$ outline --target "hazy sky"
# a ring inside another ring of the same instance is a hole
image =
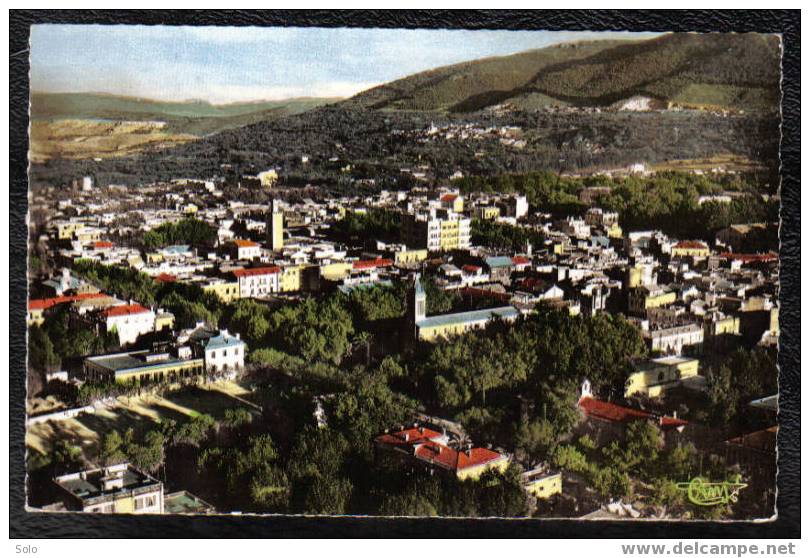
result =
[[[509,54],[557,43],[596,38],[638,38],[654,34],[527,31],[409,30],[326,28],[197,27],[73,25],[35,25],[31,32],[31,84],[34,91],[65,92],[101,92],[169,100],[203,99],[215,103],[277,99],[300,96],[348,96],[373,86],[430,68],[488,56]]]

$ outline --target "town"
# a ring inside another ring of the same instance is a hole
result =
[[[252,173],[136,185],[96,184],[92,176],[78,177],[66,187],[41,188],[32,194],[29,267],[28,490],[30,507],[44,510],[113,513],[277,513],[620,518],[744,518],[769,516],[774,501],[779,283],[775,220],[733,220],[747,208],[775,201],[731,184],[740,178],[710,173],[650,173],[639,176],[567,178],[544,172],[510,178],[510,187],[456,175],[444,181],[404,168],[414,186],[347,197],[284,185],[284,169],[272,168]],[[640,188],[652,199],[674,184],[694,197],[690,214],[653,214],[650,225],[617,197]],[[689,506],[682,485],[695,478],[746,484],[737,502],[709,508]]]

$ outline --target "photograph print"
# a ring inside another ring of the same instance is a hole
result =
[[[781,36],[774,34],[35,24],[30,29],[30,83],[26,437],[26,509],[42,513],[358,515],[362,516],[682,520],[750,520],[775,518],[778,383]]]

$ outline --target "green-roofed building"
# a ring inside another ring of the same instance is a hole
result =
[[[520,311],[513,306],[509,305],[492,308],[432,316],[426,316],[426,294],[422,286],[419,275],[417,275],[414,282],[411,298],[410,318],[414,327],[414,334],[417,340],[436,341],[440,339],[462,334],[471,330],[484,328],[490,321],[498,319],[509,322],[515,321],[520,315]]]

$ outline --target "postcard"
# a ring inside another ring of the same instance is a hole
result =
[[[782,37],[772,34],[38,24],[31,27],[26,439],[27,510],[45,513],[290,515],[648,520],[750,520],[775,518],[779,321],[780,100]]]

